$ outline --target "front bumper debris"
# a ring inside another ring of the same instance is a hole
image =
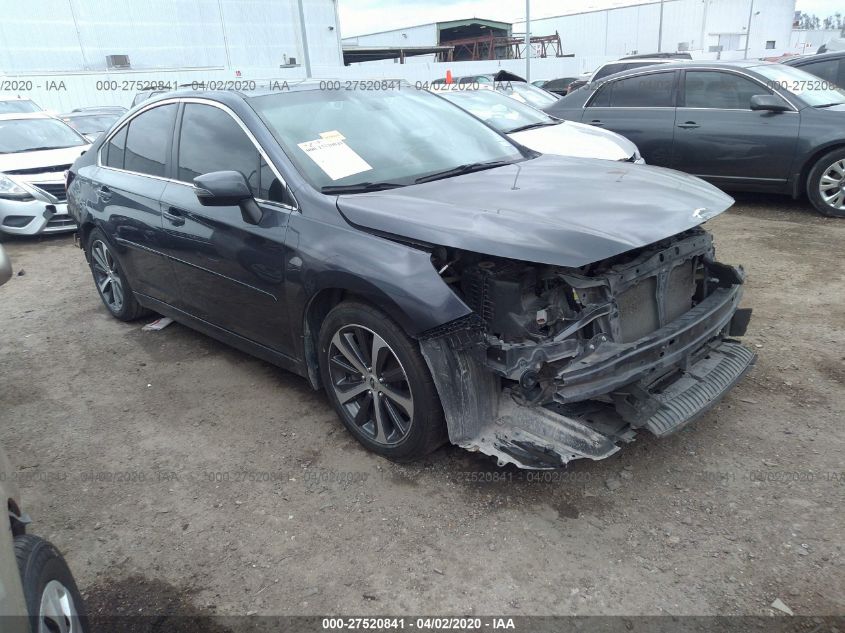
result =
[[[633,441],[637,430],[645,428],[660,438],[679,430],[715,405],[754,364],[755,354],[737,343],[730,341],[717,341],[703,349],[699,358],[684,369],[677,369],[651,385],[637,386],[635,402],[647,403],[640,409],[648,414],[622,417],[611,403],[589,401],[566,404],[555,402],[540,406],[526,406],[518,403],[509,391],[500,389],[499,379],[468,354],[449,347],[444,339],[421,340],[421,347],[440,393],[452,443],[472,451],[479,451],[496,458],[500,466],[510,463],[524,469],[550,469],[562,467],[572,460],[582,458],[601,460],[617,452],[620,444]]]

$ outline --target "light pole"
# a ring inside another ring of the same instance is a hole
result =
[[[752,19],[754,14],[754,0],[751,0],[747,27],[746,32],[746,43],[744,53],[744,59],[748,59],[748,55],[750,39],[750,32],[752,23]]]
[[[526,82],[530,83],[530,58],[531,54],[530,37],[530,0],[526,0],[526,21],[525,44],[526,66]]]
[[[302,0],[298,0],[298,6],[303,48],[303,58],[307,79],[311,79],[311,69],[309,49],[308,44],[306,23]]]
[[[662,52],[662,35],[663,31],[664,11],[664,0],[661,0],[660,3],[659,21],[658,40],[658,53]]]

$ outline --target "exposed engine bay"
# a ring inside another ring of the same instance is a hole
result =
[[[677,430],[715,403],[753,364],[754,354],[727,337],[744,335],[751,310],[737,310],[744,276],[742,270],[715,261],[711,234],[697,227],[663,241],[576,269],[509,260],[444,248],[434,249],[431,261],[443,279],[473,311],[470,316],[422,335],[420,344],[440,390],[452,442],[496,456],[502,464],[509,462],[528,468],[552,468],[578,457],[602,458],[618,450],[617,441],[630,441],[639,427],[662,436]]]

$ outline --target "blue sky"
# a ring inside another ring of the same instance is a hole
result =
[[[479,17],[510,22],[524,18],[525,0],[339,0],[341,31],[343,37],[364,33],[386,30],[439,21]],[[532,16],[543,17],[598,8],[635,4],[635,0],[565,0],[531,0]],[[795,8],[824,17],[845,9],[841,0],[797,0]]]

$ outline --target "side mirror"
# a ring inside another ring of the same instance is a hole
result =
[[[774,95],[767,94],[763,95],[755,95],[751,97],[750,104],[750,109],[753,111],[760,111],[783,112],[791,110],[790,106],[782,99]]]
[[[242,174],[236,171],[219,171],[204,174],[194,179],[195,193],[200,204],[204,206],[239,206],[243,219],[247,223],[255,225],[260,224],[263,214],[254,197],[246,180]]]

